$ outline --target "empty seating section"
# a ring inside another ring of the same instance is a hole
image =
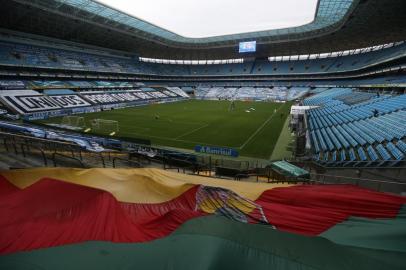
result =
[[[358,155],[360,160],[362,161],[366,161],[367,159],[364,149],[360,147],[360,148],[357,149]]]
[[[372,146],[371,145],[367,147],[367,151],[370,159],[373,163],[374,162],[379,159],[379,158],[376,152]]]
[[[345,162],[347,160],[346,156],[347,158],[346,151],[345,150],[341,150],[340,154],[341,160],[341,162]]]
[[[371,64],[384,62],[391,58],[397,58],[405,55],[405,44],[381,50],[373,51],[363,54],[356,54],[338,57],[307,60],[281,61],[269,62],[265,60],[255,61],[255,64],[253,68],[253,73],[258,74],[273,74],[277,75],[290,74],[321,73],[332,72],[349,71],[367,67]]]
[[[338,104],[342,104],[343,103],[339,101],[334,99],[334,97],[353,92],[352,91],[352,89],[346,88],[333,88],[326,91],[322,92],[304,100],[304,105],[309,106],[323,105],[327,107],[333,107],[333,106]]]
[[[287,96],[287,100],[292,100],[300,98],[307,94],[309,90],[308,88],[298,87],[291,87],[288,92]]]
[[[340,108],[320,108],[310,111],[310,117],[315,119],[321,126],[319,127],[324,127],[346,123],[369,118],[377,114],[384,114],[404,108],[406,98],[405,94],[400,96],[391,98],[387,97],[381,98],[373,98],[370,100],[350,107],[344,108],[341,105]],[[327,103],[327,107],[332,104]],[[338,107],[337,105],[332,107]]]
[[[329,166],[392,166],[405,159],[406,149],[406,107],[406,94],[400,95],[379,95],[375,93],[365,93],[345,88],[335,88],[319,92],[303,101],[303,105],[318,106],[306,112],[308,119],[308,127],[311,141],[313,145],[314,157],[316,161]],[[333,152],[339,151],[341,159]],[[326,152],[329,159],[325,160]]]
[[[320,152],[320,148],[319,143],[317,139],[314,131],[311,131],[310,135],[311,134],[312,141],[314,142],[314,146],[316,151],[316,153]]]
[[[402,141],[398,141],[396,144],[397,147],[404,153],[406,153],[406,143],[405,143]]]
[[[190,75],[230,75],[236,74],[240,75],[247,74],[251,74],[253,63],[254,62],[248,62],[239,64],[234,63],[226,64],[203,65],[191,65],[189,66],[190,70]]]
[[[200,99],[230,99],[243,100],[247,99],[258,100],[266,100],[287,101],[294,100],[304,96],[309,92],[310,88],[306,87],[293,87],[289,88],[285,87],[278,87],[276,86],[272,88],[260,87],[238,87],[240,88],[232,87],[197,87],[195,91],[196,97]]]
[[[321,133],[323,136],[323,138],[327,145],[329,150],[331,151],[331,150],[335,149],[335,147],[339,149],[341,146],[337,139],[336,138],[331,132],[330,130],[322,129],[321,128]],[[328,131],[330,132],[328,136],[327,134],[327,130]],[[331,137],[331,141],[330,139]]]
[[[390,160],[391,158],[391,157],[387,150],[386,150],[382,144],[377,144],[375,148],[376,148],[379,154],[383,160]]]
[[[337,98],[337,99],[341,101],[347,105],[351,105],[356,104],[361,102],[366,101],[373,97],[376,94],[364,92],[357,92],[355,93],[350,93],[346,95],[343,95]]]
[[[358,143],[344,128],[340,126],[337,126],[337,129],[339,133],[343,135],[346,142],[350,142],[348,143],[353,147],[357,146],[358,144]]]
[[[105,53],[96,54],[96,52],[92,54],[78,51],[42,47],[33,45],[8,43],[0,42],[0,63],[12,65],[33,66],[47,68],[60,68],[76,70],[90,70],[95,71],[120,73],[124,72],[129,73],[140,73],[140,70],[135,66],[136,61],[129,57],[114,55],[108,55]]]
[[[138,61],[135,56],[84,48],[72,45],[43,43],[26,41],[0,42],[0,64],[49,68],[59,68],[77,70],[141,74],[162,75],[197,76],[260,75],[290,75],[332,73],[338,72],[358,70],[378,64],[395,60],[406,55],[406,43],[384,49],[357,54],[335,57],[301,60],[269,61],[265,59],[252,61],[246,61],[242,63],[214,64],[170,64],[164,61],[158,61],[154,63]],[[367,94],[359,94],[355,96],[343,96],[343,102],[350,105],[369,98]]]
[[[348,148],[349,146],[349,144],[339,131],[338,131],[336,127],[333,127],[331,128],[333,132],[336,136],[340,142],[341,146],[345,148]],[[339,148],[338,149],[342,148],[341,147]]]
[[[391,142],[390,142],[388,143],[387,143],[386,147],[392,155],[396,160],[402,160],[404,158],[404,154]]]
[[[353,148],[350,148],[349,153],[349,157],[350,161],[352,161],[356,160],[355,153]]]
[[[188,94],[185,93],[185,91],[178,87],[167,87],[168,90],[182,97],[188,98],[189,97]]]
[[[316,130],[316,133],[319,145],[320,145],[320,147],[323,151],[327,151],[329,149],[334,147],[330,147],[328,149],[325,141],[325,139],[328,139],[328,136],[323,137],[321,134],[320,130]]]

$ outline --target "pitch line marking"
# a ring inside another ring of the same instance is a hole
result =
[[[264,127],[276,114],[284,105],[283,105],[279,107],[276,112],[274,112],[258,129],[244,142],[245,143],[238,148],[241,150],[249,143],[247,142],[250,142],[257,133],[261,131]]]
[[[124,134],[131,134],[144,136],[148,138],[155,138],[172,141],[183,142],[198,144],[215,146],[219,147],[230,148],[237,148],[239,147],[227,146],[219,145],[215,144],[211,144],[206,142],[201,142],[185,140],[177,139],[173,138],[165,137],[150,135],[143,134],[132,132],[127,132]]]
[[[179,136],[173,139],[177,140],[182,137],[189,135],[199,130],[209,126],[209,124],[205,124],[205,125],[199,127],[183,134],[182,134]]]
[[[272,160],[271,159],[276,148],[278,144],[279,140],[282,135],[282,133],[285,127],[286,123],[288,123],[287,125],[289,126],[289,117],[287,117],[285,121],[285,123],[284,123],[278,138],[276,141],[275,146],[274,144],[274,148],[271,153],[268,159],[268,160]]]
[[[182,135],[174,138],[166,137],[156,136],[134,132],[125,132],[125,134],[130,134],[139,135],[147,137],[155,138],[174,141],[192,143],[198,144],[213,145],[204,142],[200,142],[178,139],[184,136],[188,135],[207,126],[211,124],[207,124],[196,128],[196,129]],[[242,150],[253,138],[258,132],[262,130],[262,129],[274,116],[280,109],[286,105],[284,104],[278,108],[276,112],[275,112],[252,134],[244,143],[244,144],[239,147],[237,146],[227,146],[217,145],[217,144],[214,146],[229,148],[234,148]],[[172,122],[175,124],[179,123],[186,124],[195,124],[197,123],[187,122]],[[145,130],[147,130],[151,128],[141,127],[139,127]],[[161,122],[165,122],[167,121],[163,121]],[[123,126],[127,126],[129,125],[125,125]]]

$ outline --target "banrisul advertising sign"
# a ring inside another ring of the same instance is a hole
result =
[[[210,154],[217,155],[222,155],[227,156],[238,157],[239,155],[238,151],[234,150],[236,149],[219,147],[206,146],[196,145],[194,149],[195,149],[195,152]]]

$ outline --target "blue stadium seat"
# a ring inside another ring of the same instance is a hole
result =
[[[343,165],[348,166],[350,166],[355,164],[354,161],[356,160],[356,156],[353,148],[351,148],[348,150],[348,154],[349,160]]]
[[[311,136],[313,145],[315,149],[315,152],[318,153],[320,152],[320,148],[317,140],[316,135],[314,131],[311,131],[310,135],[311,133]]]
[[[403,160],[405,156],[404,155],[392,142],[388,142],[386,145],[386,147],[392,155],[393,156],[395,160],[400,161],[398,160]]]
[[[367,157],[363,148],[361,147],[360,146],[357,150],[358,155],[360,159],[360,160],[365,161],[367,160]]]
[[[347,160],[346,156],[346,152],[343,148],[343,150],[341,150],[340,155],[341,159],[341,163],[343,163]]]
[[[379,164],[382,165],[386,163],[384,162],[391,160],[391,157],[387,150],[386,150],[382,144],[379,144],[375,147],[379,154],[381,158],[381,160],[384,160]]]
[[[327,145],[329,150],[331,151],[335,149],[334,145],[338,148],[339,150],[340,145],[331,132],[329,128],[323,128],[322,130],[321,128],[321,133],[323,136],[323,138]],[[327,135],[328,134],[330,135]],[[333,143],[334,141],[334,144]]]
[[[406,153],[406,143],[400,140],[396,143],[396,146],[404,153]]]
[[[372,146],[371,145],[367,147],[367,150],[370,161],[371,161],[370,164],[374,164],[379,158],[376,152]]]

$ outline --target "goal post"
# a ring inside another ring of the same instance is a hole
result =
[[[73,129],[85,129],[86,127],[86,125],[84,117],[72,115],[67,115],[69,116],[63,116],[60,126],[63,127]]]
[[[114,134],[118,132],[119,130],[119,125],[118,121],[114,120],[100,119],[95,119],[91,120],[91,126],[93,131],[105,134]]]

